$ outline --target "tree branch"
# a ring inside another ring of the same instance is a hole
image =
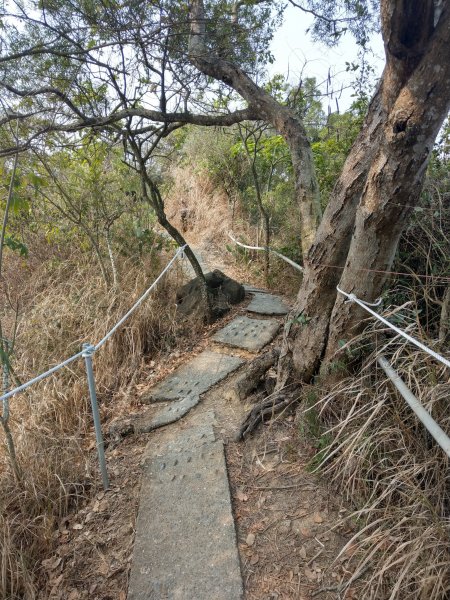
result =
[[[229,126],[247,120],[254,120],[258,119],[258,112],[252,107],[227,113],[213,115],[195,114],[189,112],[171,113],[163,113],[158,111],[142,108],[126,108],[104,117],[90,117],[83,115],[78,120],[65,123],[45,123],[25,141],[19,145],[0,149],[0,157],[10,156],[30,149],[35,140],[48,133],[57,132],[73,133],[90,128],[99,130],[108,128],[129,118],[138,117],[150,121],[174,125],[174,129],[182,125],[190,124],[210,127],[223,126]],[[4,117],[0,122],[4,124],[17,119],[17,115],[11,114]],[[34,116],[35,112],[28,115],[21,115],[21,120]]]

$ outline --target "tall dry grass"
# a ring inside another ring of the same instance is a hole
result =
[[[354,574],[363,584],[360,598],[391,600],[447,600],[450,596],[450,481],[449,458],[429,434],[378,364],[377,357],[384,354],[413,393],[446,433],[450,436],[450,374],[446,367],[373,319],[368,317],[365,331],[340,351],[329,366],[334,373],[322,376],[318,386],[310,392],[320,399],[311,407],[302,407],[304,421],[314,423],[319,450],[315,464],[319,463],[326,477],[340,489],[355,508],[349,519],[356,522],[358,531],[344,550],[354,554]],[[433,159],[422,199],[401,239],[393,271],[399,271],[391,280],[384,295],[386,307],[383,316],[428,346],[449,357],[450,313],[449,275],[450,259],[450,182],[448,176],[448,164],[437,156]]]
[[[365,574],[361,597],[372,599],[445,600],[450,595],[450,497],[448,457],[432,438],[376,362],[380,353],[385,355],[417,398],[446,432],[450,435],[450,415],[448,409],[450,382],[448,369],[398,336],[387,340],[387,331],[372,325],[346,349],[349,364],[362,351],[366,356],[359,371],[343,379],[323,396],[313,407],[304,409],[309,420],[316,410],[322,426],[320,437],[321,444],[320,465],[326,477],[344,493],[356,509],[347,518],[358,525],[357,532],[342,551],[353,554],[354,575]],[[422,338],[414,305],[401,309],[409,334]],[[392,312],[386,315],[394,319]]]
[[[10,403],[11,423],[20,471],[19,481],[14,476],[5,446],[0,451],[0,598],[33,600],[41,584],[41,562],[52,549],[54,531],[61,519],[101,485],[95,456],[89,398],[83,361],[79,360],[68,367],[12,399]],[[129,259],[120,263],[121,281],[120,291],[107,290],[95,264],[83,257],[75,256],[55,266],[46,261],[37,266],[23,293],[24,298],[32,290],[26,310],[20,318],[14,363],[16,373],[25,381],[80,350],[82,342],[96,343],[131,306],[159,273],[170,257],[171,253],[142,262]],[[116,412],[116,395],[126,393],[138,376],[143,362],[175,344],[181,330],[175,319],[175,286],[181,283],[184,276],[180,268],[176,266],[163,280],[156,291],[94,356],[94,368],[102,420],[106,421]]]
[[[260,251],[251,251],[242,249],[231,241],[227,234],[231,233],[246,244],[263,245],[263,234],[260,224],[252,224],[246,214],[238,191],[226,192],[223,186],[217,184],[206,170],[194,170],[186,166],[176,166],[171,169],[171,187],[166,200],[167,213],[170,219],[184,234],[189,243],[208,252],[221,263],[225,259],[227,263],[233,265],[233,271],[244,281],[250,281],[256,285],[267,286],[292,296],[297,293],[302,279],[298,272],[276,256],[270,255],[270,275],[267,281],[264,276],[264,253]],[[283,228],[272,235],[272,246],[290,255],[295,244],[300,252],[298,208],[289,205],[289,213],[286,217]]]

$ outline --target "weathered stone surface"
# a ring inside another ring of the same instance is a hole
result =
[[[253,299],[247,307],[247,311],[264,315],[284,315],[289,312],[289,308],[280,297],[267,293],[258,293],[260,292],[254,294]]]
[[[231,306],[238,303],[244,299],[245,295],[244,287],[236,281],[230,278],[219,270],[215,270],[205,274],[205,277],[212,304],[214,316],[217,318],[228,312]],[[196,314],[199,310],[203,310],[201,292],[201,287],[199,279],[195,278],[179,289],[176,296],[176,300],[178,311],[184,315]]]
[[[196,444],[192,445],[190,439],[180,440],[177,447],[150,448],[142,480],[141,495],[128,596],[128,600],[240,600],[243,595],[242,583],[223,447],[221,442],[211,441],[212,431],[203,427],[197,435],[192,431]]]
[[[187,414],[189,411],[199,403],[200,399],[199,395],[190,395],[182,400],[172,402],[168,405],[160,408],[156,415],[153,415],[150,419],[148,418],[137,419],[134,424],[134,429],[135,433],[146,433],[158,428],[162,427],[177,421]]]
[[[253,319],[243,316],[235,319],[211,338],[214,341],[252,351],[258,351],[273,339],[277,333],[281,324],[274,320],[259,320]]]
[[[250,284],[243,284],[244,290],[249,293],[266,293],[266,290],[254,286]]]
[[[216,440],[213,427],[216,423],[214,411],[210,410],[202,413],[201,424],[194,427],[190,427],[184,430],[180,431],[174,436],[159,442],[153,442],[149,444],[145,454],[150,457],[154,455],[160,456],[168,454],[177,454],[185,452],[187,449],[191,451],[195,448],[215,442]]]
[[[150,395],[144,395],[140,400],[144,402],[164,401],[184,399],[188,396],[198,396],[220,381],[244,363],[243,359],[236,357],[209,351],[205,351],[181,367],[150,391]]]

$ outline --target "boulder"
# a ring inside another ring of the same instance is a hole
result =
[[[219,318],[230,310],[231,306],[237,304],[243,300],[245,296],[245,289],[241,284],[226,275],[219,270],[215,270],[205,274],[205,277],[213,310],[213,318]],[[205,310],[202,304],[201,291],[201,285],[198,278],[194,278],[178,290],[176,297],[176,301],[179,312],[183,315],[199,314],[199,311]]]

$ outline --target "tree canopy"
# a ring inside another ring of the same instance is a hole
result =
[[[382,275],[391,265],[399,237],[419,197],[433,144],[450,106],[450,65],[447,57],[450,23],[448,2],[427,0],[418,5],[400,0],[356,0],[291,2],[301,11],[314,15],[313,35],[333,46],[346,32],[353,34],[364,52],[370,32],[380,26],[386,53],[386,67],[334,188],[330,182],[320,189],[316,169],[322,169],[317,151],[324,152],[326,145],[311,147],[311,132],[300,104],[282,100],[276,87],[264,85],[264,64],[271,59],[268,44],[282,13],[282,4],[262,0],[169,2],[42,2],[6,2],[1,31],[2,155],[8,155],[44,144],[50,148],[78,141],[83,130],[101,133],[113,143],[122,143],[133,167],[141,173],[142,192],[180,244],[183,240],[169,225],[164,213],[164,201],[148,168],[153,152],[161,140],[185,124],[226,126],[245,121],[267,122],[284,139],[291,157],[301,229],[300,241],[306,271],[296,312],[308,314],[312,328],[292,328],[287,346],[292,346],[292,339],[307,337],[312,356],[305,361],[293,351],[295,369],[309,377],[315,372],[328,343],[328,356],[334,352],[343,333],[360,321],[355,311],[336,298],[337,282],[369,299],[380,292],[386,280]],[[322,264],[333,264],[334,274],[323,270]],[[374,275],[360,275],[368,263]],[[330,139],[327,162],[334,155]],[[330,328],[330,320],[341,325]]]

